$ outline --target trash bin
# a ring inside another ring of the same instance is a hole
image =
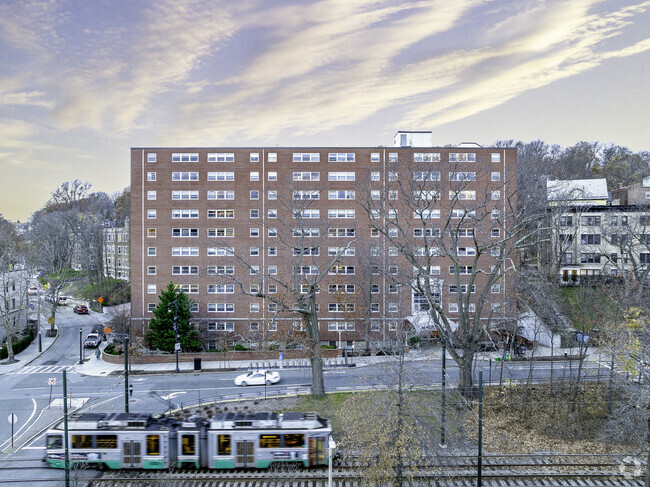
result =
[[[196,371],[200,371],[201,369],[201,358],[194,358],[194,370]]]

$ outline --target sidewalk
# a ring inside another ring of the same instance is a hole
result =
[[[49,326],[41,326],[40,330],[41,336],[41,347],[42,351],[39,351],[39,339],[38,335],[26,349],[18,354],[15,355],[15,362],[11,364],[8,364],[6,359],[0,362],[0,375],[13,372],[23,367],[27,366],[36,359],[46,350],[53,345],[58,338],[59,334],[54,337],[47,337],[47,331],[49,330]]]

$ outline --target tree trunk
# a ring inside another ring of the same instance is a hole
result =
[[[305,316],[307,334],[310,352],[310,357],[312,373],[312,396],[319,399],[325,397],[325,390],[323,373],[322,350],[320,342],[320,333],[315,304],[315,295],[311,295],[310,306],[311,312]]]
[[[459,364],[459,390],[462,395],[467,397],[471,397],[474,395],[473,386],[473,373],[472,367],[474,354],[469,352],[464,351],[463,356]]]

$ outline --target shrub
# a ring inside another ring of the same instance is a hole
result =
[[[35,327],[29,326],[25,331],[24,336],[12,342],[13,349],[15,355],[25,350],[31,343],[36,335]],[[0,360],[8,358],[8,354],[7,347],[3,345],[0,349]]]

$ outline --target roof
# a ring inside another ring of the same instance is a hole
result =
[[[568,201],[577,202],[589,200],[608,200],[607,182],[605,178],[599,178],[597,179],[556,180],[552,181],[547,181],[547,197],[548,201]]]

